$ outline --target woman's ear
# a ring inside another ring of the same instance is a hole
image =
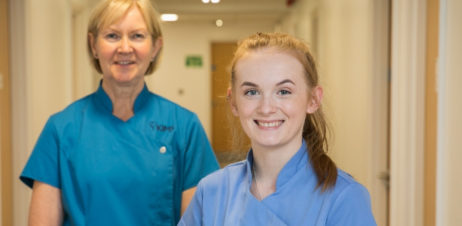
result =
[[[319,108],[321,104],[321,102],[323,98],[323,90],[321,86],[315,86],[311,91],[311,93],[308,106],[307,107],[307,111],[305,111],[309,114],[311,114],[317,111]]]
[[[237,107],[235,103],[235,101],[232,97],[232,90],[230,86],[227,90],[227,94],[226,98],[230,106],[231,112],[232,110],[233,115],[237,117],[238,116],[238,112]]]
[[[151,57],[152,61],[156,58],[163,45],[163,41],[162,37],[159,37],[154,41],[153,46],[153,50],[152,55]]]
[[[96,39],[95,41],[96,37],[91,33],[88,33],[88,37],[90,44],[91,49],[93,57],[96,59],[98,59],[98,57],[95,45]]]

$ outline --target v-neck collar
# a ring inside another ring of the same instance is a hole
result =
[[[299,169],[303,167],[307,167],[308,163],[308,158],[307,147],[305,142],[303,139],[302,145],[296,153],[284,166],[279,173],[276,183],[276,193],[278,189],[288,182]],[[254,163],[253,154],[252,148],[247,155],[247,180],[249,184],[249,190],[252,183],[252,167]]]
[[[113,109],[113,105],[111,100],[107,94],[104,90],[102,86],[102,81],[101,79],[100,84],[98,89],[95,93],[95,98],[96,105],[101,106],[102,106],[103,110],[108,113],[112,115]],[[149,95],[149,91],[146,84],[145,82],[142,90],[136,98],[135,101],[133,109],[134,115],[135,115],[144,107]]]

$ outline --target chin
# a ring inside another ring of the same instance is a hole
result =
[[[271,139],[265,138],[267,139],[256,140],[253,142],[251,142],[260,145],[258,146],[271,147],[276,147],[281,145],[281,142],[279,140]]]
[[[114,80],[118,82],[125,83],[133,82],[138,76],[133,75],[129,75],[125,74],[126,75],[117,75],[113,76]]]

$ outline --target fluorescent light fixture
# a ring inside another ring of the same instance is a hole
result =
[[[211,3],[216,4],[220,2],[220,0],[211,0]]]
[[[218,27],[222,27],[223,25],[223,20],[219,19],[218,18],[215,22],[216,26]]]
[[[210,0],[202,0],[203,3],[206,4],[210,3]]]
[[[176,14],[162,14],[161,16],[161,20],[164,21],[177,21],[178,19],[178,15]]]

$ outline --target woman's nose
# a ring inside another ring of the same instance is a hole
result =
[[[129,39],[130,38],[124,37],[120,40],[120,45],[118,49],[118,52],[121,53],[131,53],[132,49],[131,43]]]
[[[276,105],[276,103],[272,96],[268,95],[264,95],[260,100],[259,107],[258,109],[261,114],[270,114],[275,112],[277,108]]]

